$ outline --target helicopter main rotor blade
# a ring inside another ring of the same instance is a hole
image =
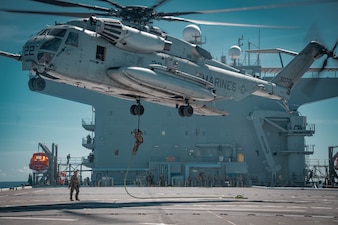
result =
[[[124,9],[125,7],[126,6],[121,6],[121,5],[115,2],[108,0],[96,0],[98,1],[105,2],[110,4],[115,7],[119,9]]]
[[[162,20],[170,21],[187,22],[202,25],[206,25],[225,26],[244,27],[263,28],[285,29],[294,29],[297,27],[283,26],[274,26],[268,25],[250,24],[231,23],[224,22],[208,21],[201,20],[197,20],[182,18],[178,17],[164,16],[166,17],[161,17]]]
[[[176,12],[158,13],[158,16],[177,16],[193,14],[208,14],[221,13],[228,12],[245,11],[258,10],[263,9],[280,8],[293,7],[309,5],[315,4],[330,3],[337,3],[337,0],[307,0],[309,1],[298,2],[294,2],[278,4],[265,5],[253,6],[246,7],[232,8],[221,9],[211,10],[191,11],[181,12]]]
[[[48,4],[51,5],[59,6],[64,7],[78,7],[83,8],[100,11],[106,12],[110,12],[110,9],[108,8],[97,6],[90,5],[79,3],[74,3],[58,0],[31,0],[31,1]]]
[[[31,14],[46,15],[63,16],[70,17],[83,18],[87,18],[93,16],[93,15],[98,16],[111,16],[111,14],[103,13],[90,13],[72,12],[56,12],[38,11],[19,10],[12,10],[4,9],[0,9],[0,11],[8,12],[13,13]]]
[[[18,61],[21,61],[22,58],[20,54],[16,54],[3,51],[0,50],[0,56],[3,56],[9,58],[14,59]]]
[[[153,10],[163,4],[169,0],[159,0],[157,3],[150,7],[148,7],[152,10]]]
[[[210,25],[227,26],[247,27],[266,28],[291,29],[296,27],[274,26],[265,25],[243,24],[235,23],[215,22],[209,21],[188,19],[177,17],[176,16],[192,14],[206,14],[253,10],[301,6],[313,4],[317,4],[337,2],[337,0],[305,0],[302,2],[294,2],[277,4],[254,6],[245,7],[210,10],[179,12],[157,12],[153,10],[169,0],[157,0],[157,3],[150,7],[138,6],[123,6],[111,0],[97,0],[99,1],[109,3],[117,9],[97,6],[93,5],[69,2],[65,0],[32,0],[30,1],[62,7],[75,7],[88,9],[95,11],[92,13],[64,12],[47,12],[41,11],[19,10],[0,9],[2,11],[18,13],[49,15],[79,17],[88,17],[94,15],[122,18],[122,20],[137,24],[145,24],[149,23],[153,20],[160,20],[173,21],[188,22],[198,24]]]

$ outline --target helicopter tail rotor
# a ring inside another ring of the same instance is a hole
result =
[[[326,52],[325,53],[327,56],[323,63],[321,69],[320,67],[319,73],[320,73],[325,70],[326,67],[328,62],[329,58],[331,58],[338,61],[338,55],[335,54],[335,50],[338,44],[338,39],[335,44],[332,49],[333,50],[329,50],[325,49]]]
[[[327,55],[320,68],[318,68],[318,76],[316,77],[312,77],[312,78],[307,80],[306,83],[307,84],[303,86],[302,91],[306,96],[311,97],[318,91],[318,87],[321,81],[321,79],[323,72],[329,70],[327,67],[328,63],[328,60],[331,58],[337,61],[338,63],[338,57],[335,53],[338,43],[338,39],[335,44],[332,49],[333,50],[328,50],[328,49],[324,47],[322,51],[322,55]]]

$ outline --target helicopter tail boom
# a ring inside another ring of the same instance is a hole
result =
[[[290,89],[291,90],[306,72],[307,72],[314,61],[324,55],[326,48],[321,44],[317,42],[312,41],[282,70],[278,73],[276,77],[273,78],[271,82],[275,83],[278,86]]]

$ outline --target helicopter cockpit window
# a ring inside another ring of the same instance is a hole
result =
[[[39,35],[47,35],[50,30],[51,29],[45,29],[41,30],[38,34]]]
[[[41,47],[41,49],[52,51],[56,52],[58,49],[62,41],[61,39],[57,38],[52,38],[54,39],[47,40]]]
[[[70,32],[66,40],[65,44],[68,45],[78,47],[78,33]]]
[[[97,46],[96,55],[96,59],[98,60],[105,61],[106,48],[102,46],[97,45],[99,46]]]
[[[66,33],[66,29],[55,29],[51,30],[48,34],[48,35],[60,37],[64,37]]]

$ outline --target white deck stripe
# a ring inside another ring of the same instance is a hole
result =
[[[73,219],[59,218],[49,218],[33,217],[1,217],[0,215],[0,219],[13,220],[32,220],[49,221],[68,221],[70,222],[77,221],[77,219]]]

